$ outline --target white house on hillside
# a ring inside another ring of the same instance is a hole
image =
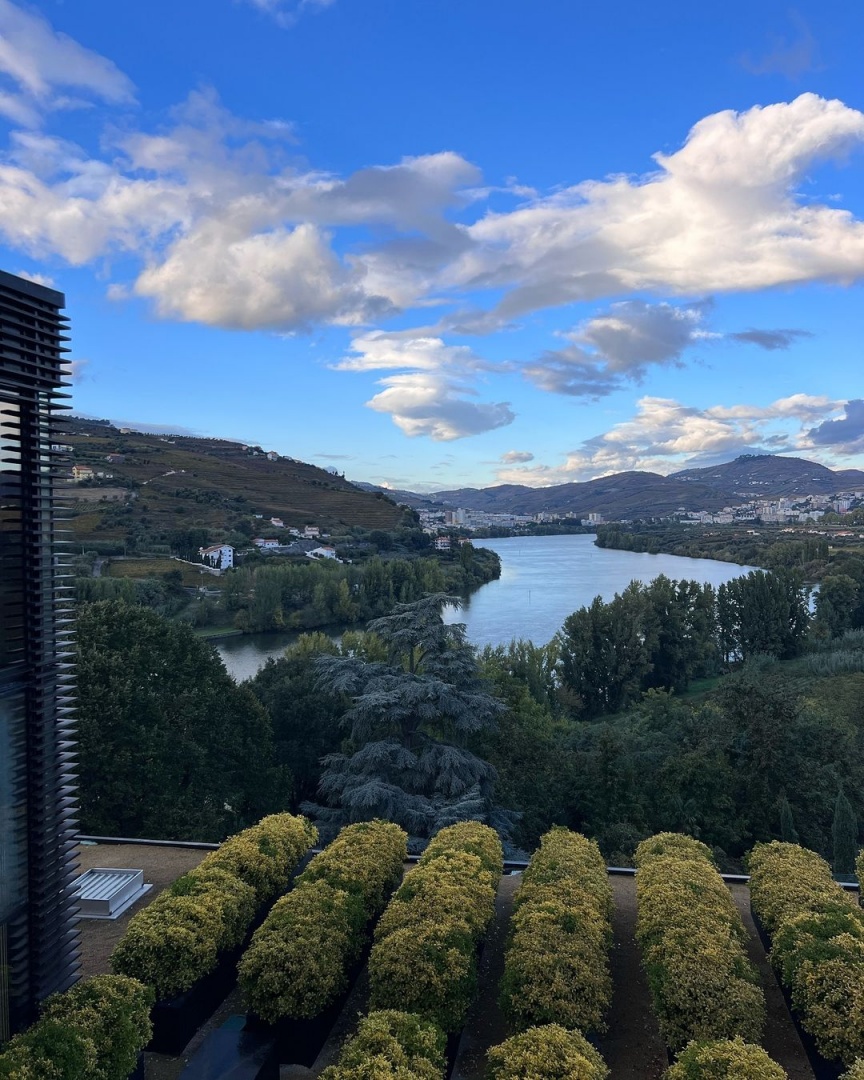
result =
[[[449,536],[445,535],[440,535],[435,538],[434,545],[436,551],[450,551],[451,547],[451,540]]]
[[[321,545],[306,553],[308,557],[317,559],[320,558],[337,559],[336,550],[334,547],[327,545]]]
[[[280,543],[278,539],[255,538],[253,542],[259,549],[270,550],[280,547]]]
[[[234,564],[234,548],[226,544],[222,544],[199,549],[199,555],[204,562],[217,569],[223,569],[233,568]]]

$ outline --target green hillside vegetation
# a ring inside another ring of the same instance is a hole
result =
[[[70,462],[112,475],[69,486],[73,504],[72,532],[79,542],[112,541],[140,549],[169,544],[172,530],[204,528],[216,539],[234,530],[253,537],[256,513],[264,516],[256,528],[271,532],[269,517],[281,517],[289,528],[313,523],[331,531],[339,527],[392,530],[403,520],[403,511],[383,494],[360,491],[342,477],[290,458],[269,461],[261,448],[218,439],[124,432],[108,424],[72,419],[63,440],[74,448]],[[107,461],[108,456],[120,455],[122,460]]]

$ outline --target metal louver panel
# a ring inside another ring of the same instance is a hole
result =
[[[76,829],[69,590],[63,579],[64,541],[57,483],[65,464],[64,455],[51,448],[64,441],[59,411],[65,398],[62,365],[67,324],[60,310],[65,302],[61,293],[0,272],[0,739],[0,754],[8,758],[5,770],[0,765],[0,876],[8,879],[0,891],[0,937],[5,938],[6,986],[0,986],[0,1040],[32,1020],[38,1003],[53,991],[65,989],[75,980],[78,969],[74,849]]]

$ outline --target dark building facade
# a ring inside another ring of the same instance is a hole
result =
[[[75,831],[74,748],[71,731],[69,638],[63,571],[58,557],[57,462],[61,459],[58,411],[63,405],[64,295],[52,290],[0,271],[0,1043],[33,1020],[38,1003],[53,991],[67,988],[76,979],[78,950],[73,897]]]

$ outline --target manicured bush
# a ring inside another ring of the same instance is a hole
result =
[[[408,874],[383,915],[369,961],[370,1001],[373,1009],[405,1009],[431,1020],[446,1032],[454,1032],[463,1026],[467,1010],[476,993],[477,967],[477,947],[494,914],[495,894],[503,860],[498,836],[488,827],[470,821],[446,828],[435,836],[415,869]],[[460,850],[463,841],[470,850]]]
[[[662,835],[642,843],[636,851],[638,915],[637,936],[661,1033],[670,1051],[678,1051],[691,1041],[728,1039],[740,1034],[747,1042],[758,1042],[765,1020],[765,1005],[759,979],[744,950],[746,932],[730,894],[713,865],[708,849],[700,851],[695,842],[673,842]]]
[[[609,1071],[601,1056],[580,1033],[555,1024],[532,1028],[510,1038],[487,1052],[489,1080],[608,1080]]]
[[[486,869],[477,855],[447,850],[431,862],[421,863],[406,876],[403,883],[386,909],[376,928],[376,941],[400,928],[421,926],[430,921],[451,920],[455,923],[463,923],[472,936],[482,935],[490,919],[490,893],[494,899],[495,875]]]
[[[772,935],[771,962],[789,993],[803,1028],[812,1035],[819,1053],[829,1060],[839,1059],[850,1066],[864,1054],[864,916],[850,895],[833,881],[829,865],[817,855],[795,845],[774,843],[755,847],[748,860],[751,873],[751,902],[755,912]]]
[[[748,1043],[737,1037],[729,1040],[690,1043],[664,1075],[664,1080],[788,1080],[786,1072],[759,1046]]]
[[[448,851],[473,854],[479,857],[485,868],[499,879],[503,871],[503,850],[499,836],[494,830],[476,821],[464,821],[440,830],[429,842],[419,861],[423,865],[437,858],[443,853]]]
[[[501,1005],[512,1024],[520,1029],[542,1024],[559,1024],[584,1031],[605,1031],[605,1016],[611,1000],[612,984],[608,963],[608,950],[611,943],[610,915],[612,896],[603,859],[595,842],[558,827],[541,838],[541,846],[532,859],[516,897],[501,986]]]
[[[856,874],[859,884],[859,905],[864,906],[864,849],[859,851],[856,861]]]
[[[227,839],[218,850],[207,856],[200,866],[204,869],[216,868],[225,870],[253,887],[260,904],[268,903],[287,890],[291,874],[306,852],[318,838],[317,829],[304,817],[284,813],[267,816],[255,825]]]
[[[227,841],[193,870],[176,881],[143,910],[134,915],[111,957],[112,971],[135,978],[153,987],[158,1000],[184,993],[218,965],[219,954],[240,946],[260,906],[285,888],[296,865],[317,836],[316,828],[303,818],[283,814],[271,816]]]
[[[365,946],[367,923],[379,913],[401,877],[406,853],[407,835],[397,826],[384,822],[368,822],[347,826],[325,850],[315,857],[288,894],[278,901],[254,936],[238,967],[240,982],[250,1008],[271,1024],[283,1018],[313,1018],[329,1006],[347,987],[350,968]]]
[[[840,1080],[864,1080],[864,1060],[858,1058],[848,1071],[844,1073]]]
[[[321,1080],[387,1080],[390,1076],[396,1080],[443,1080],[445,1073],[445,1036],[435,1025],[413,1014],[392,1010],[384,1010],[371,1013],[360,1021],[356,1034],[347,1041],[342,1050],[338,1064],[327,1068],[321,1073]]]
[[[656,834],[641,842],[636,849],[635,860],[637,867],[650,856],[667,855],[673,855],[678,858],[699,861],[706,861],[714,866],[714,859],[711,850],[703,843],[685,834],[667,832]]]
[[[152,1032],[149,1014],[153,999],[152,990],[133,979],[115,975],[103,975],[79,982],[67,992],[50,997],[45,1003],[40,1020],[27,1031],[14,1037],[0,1053],[0,1076],[5,1080],[125,1080],[135,1068],[138,1054],[150,1039]]]
[[[747,865],[750,876],[749,888],[752,907],[769,935],[773,935],[782,923],[788,918],[838,905],[851,908],[855,906],[854,901],[833,879],[830,867],[819,855],[798,845],[774,841],[767,844],[757,844],[747,857]]]

